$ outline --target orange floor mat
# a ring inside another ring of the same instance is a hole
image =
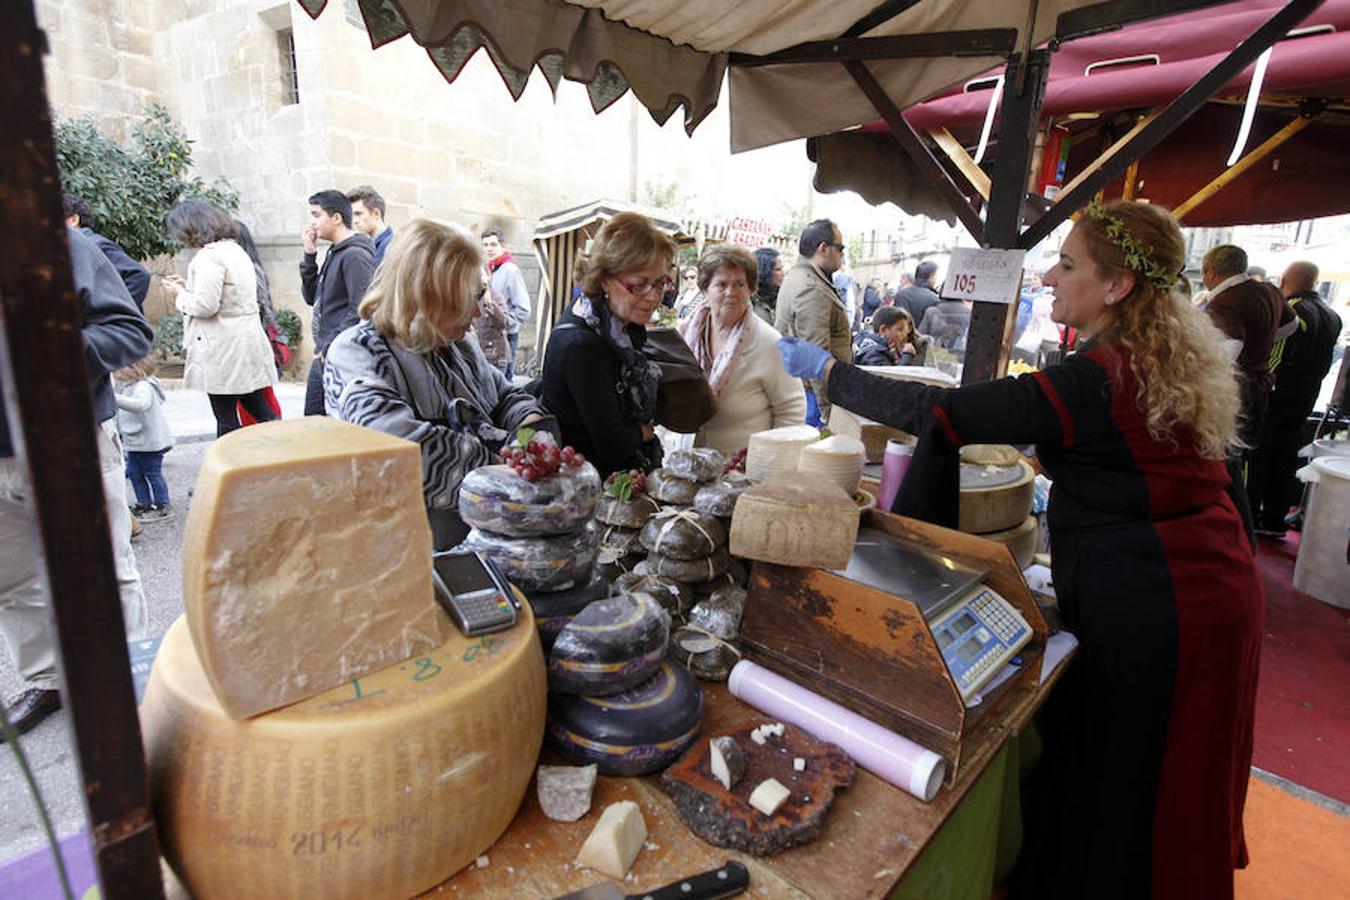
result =
[[[1236,900],[1301,900],[1335,896],[1350,883],[1350,817],[1341,816],[1310,801],[1291,796],[1279,788],[1253,777],[1250,781],[1244,816],[1246,840],[1250,858],[1250,867],[1235,874]]]

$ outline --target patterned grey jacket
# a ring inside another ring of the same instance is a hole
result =
[[[472,469],[485,465],[530,415],[544,416],[530,427],[557,433],[557,423],[534,396],[507,383],[501,371],[489,364],[471,334],[437,352],[418,354],[383,336],[366,320],[340,333],[325,354],[324,387],[326,410],[330,416],[416,442],[422,447],[424,494],[428,509],[455,508],[461,479]]]

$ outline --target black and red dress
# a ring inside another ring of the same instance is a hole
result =
[[[1249,772],[1264,598],[1242,524],[1228,493],[1229,478],[1223,461],[1201,458],[1186,433],[1171,443],[1154,440],[1135,398],[1137,384],[1120,351],[1099,345],[1042,372],[949,390],[882,378],[836,363],[827,384],[831,401],[869,418],[922,436],[920,447],[894,508],[943,524],[955,523],[957,490],[956,446],[984,442],[1032,443],[1053,483],[1048,512],[1054,583],[1064,621],[1081,642],[1075,659],[1048,702],[1042,719],[1046,749],[1026,793],[1026,841],[1013,893],[1035,898],[1232,898],[1234,868],[1246,865],[1242,818]]]

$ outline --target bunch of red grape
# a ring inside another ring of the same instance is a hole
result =
[[[635,469],[622,472],[615,472],[608,476],[603,486],[606,495],[625,501],[645,492],[646,482],[646,475],[639,470]]]
[[[504,451],[504,461],[519,475],[527,481],[532,483],[555,474],[564,466],[570,469],[576,469],[585,464],[585,457],[569,445],[560,449],[556,444],[532,441],[523,447],[514,446]]]
[[[728,474],[734,471],[744,472],[745,468],[748,449],[747,447],[743,447],[733,456],[729,459],[724,468],[724,474]]]

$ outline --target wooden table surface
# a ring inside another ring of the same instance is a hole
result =
[[[1007,740],[1025,726],[1065,668],[1061,666],[1036,690],[1001,690],[985,701],[993,705],[971,737],[959,778],[927,804],[860,769],[852,786],[838,793],[821,837],[814,843],[770,857],[754,857],[706,844],[683,825],[655,776],[640,778],[599,778],[591,812],[576,823],[554,822],[542,813],[532,781],[517,816],[502,837],[487,852],[488,866],[468,868],[423,897],[555,897],[608,879],[605,875],[571,863],[605,805],[621,800],[633,800],[641,807],[649,838],[622,887],[626,895],[649,890],[716,867],[729,858],[739,858],[750,870],[751,884],[747,896],[790,897],[887,897]],[[712,732],[762,714],[729,695],[725,685],[705,683],[704,732]]]

